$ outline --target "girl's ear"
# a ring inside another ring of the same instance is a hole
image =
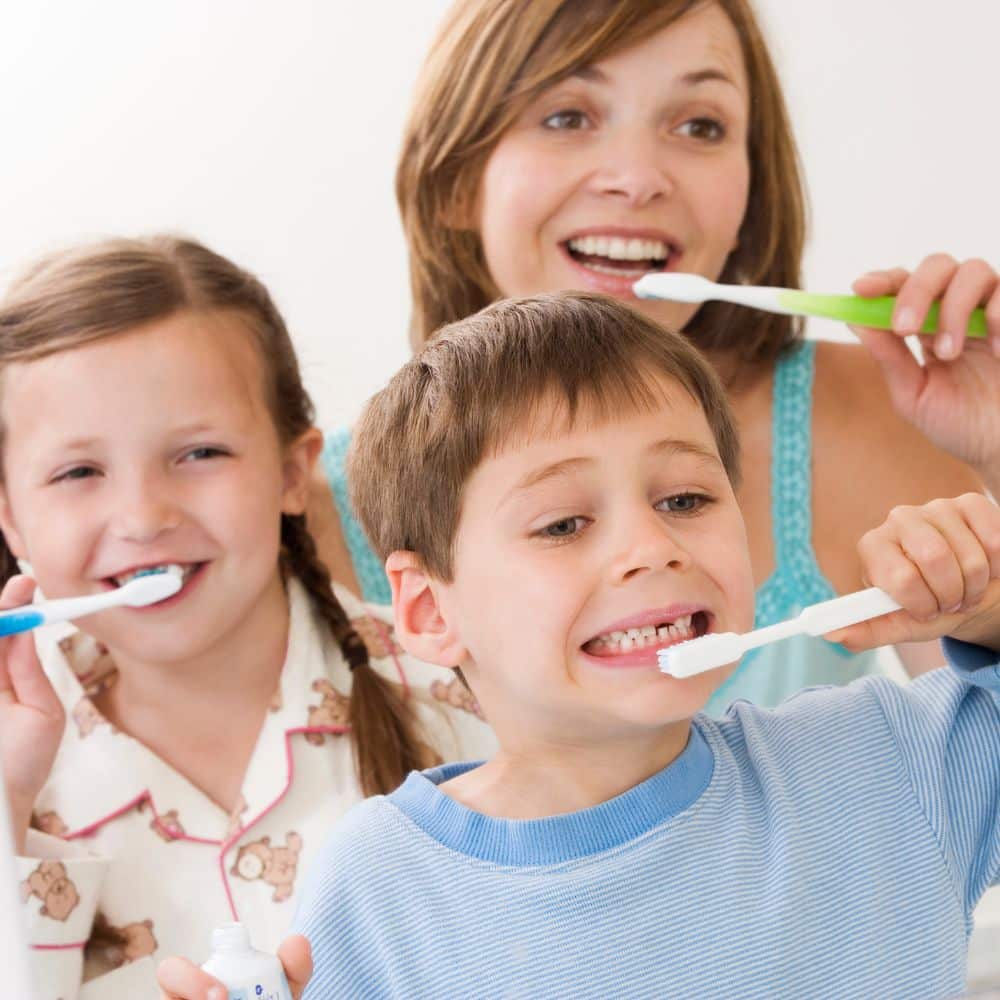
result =
[[[386,562],[386,571],[392,590],[396,638],[407,652],[419,659],[448,668],[460,667],[468,658],[468,653],[455,629],[448,621],[441,606],[440,591],[443,585],[428,574],[416,554],[410,551],[397,551],[390,554]]]
[[[286,448],[282,466],[283,480],[283,493],[282,512],[291,515],[299,515],[305,512],[308,498],[312,473],[323,446],[323,434],[318,428],[313,427],[302,434]]]
[[[27,551],[22,538],[15,525],[8,497],[6,490],[0,490],[0,528],[6,541],[8,549],[18,559],[24,560],[28,558]]]

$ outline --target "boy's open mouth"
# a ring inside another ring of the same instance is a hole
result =
[[[640,650],[657,650],[704,635],[708,632],[710,624],[708,612],[696,611],[661,623],[603,633],[587,641],[582,648],[585,653],[597,657],[611,657]]]
[[[676,255],[676,248],[660,239],[594,235],[570,238],[562,244],[569,256],[576,262],[598,273],[616,276],[637,278],[651,271],[662,271],[666,268],[672,256]]]

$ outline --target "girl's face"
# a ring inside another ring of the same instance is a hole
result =
[[[283,450],[266,404],[261,360],[244,320],[234,315],[182,313],[131,332],[6,368],[2,383],[4,486],[0,519],[11,550],[28,561],[43,592],[50,597],[102,592],[120,584],[141,568],[173,563],[183,566],[186,583],[169,601],[143,609],[114,609],[83,620],[84,628],[124,658],[173,662],[212,652],[257,614],[274,617],[273,627],[280,628],[287,612],[278,566],[281,513],[300,513],[304,506],[304,486],[317,444],[308,436]]]
[[[750,174],[747,152],[749,89],[736,30],[717,4],[702,6],[635,46],[574,74],[541,95],[506,132],[488,160],[479,189],[476,219],[491,276],[505,297],[561,290],[590,290],[633,300],[632,283],[649,270],[686,271],[716,279],[736,244],[746,206]],[[637,308],[662,324],[681,328],[690,320],[698,306],[642,301]]]

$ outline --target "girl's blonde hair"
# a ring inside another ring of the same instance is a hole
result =
[[[195,241],[168,236],[139,240],[115,239],[59,253],[40,261],[13,284],[0,307],[0,375],[9,363],[35,359],[123,333],[185,311],[230,311],[244,318],[261,356],[267,403],[282,445],[288,445],[314,425],[313,405],[303,385],[295,352],[284,322],[265,287],[255,277]],[[431,764],[428,750],[417,738],[412,712],[395,686],[378,675],[370,665],[367,649],[333,592],[329,571],[319,558],[304,516],[281,516],[282,572],[299,577],[352,669],[350,720],[353,752],[361,787],[366,795],[392,791],[410,770]],[[6,542],[0,540],[0,576],[4,581],[19,570]]]
[[[409,251],[412,299],[411,344],[417,350],[441,326],[472,314],[501,295],[487,269],[478,233],[448,223],[471,213],[487,160],[505,132],[527,106],[553,84],[644,39],[706,2],[695,0],[458,0],[447,16],[422,68],[405,131],[396,176],[396,192]],[[748,151],[751,173],[748,204],[737,247],[730,255],[720,281],[798,287],[805,232],[805,201],[799,163],[781,87],[749,0],[715,0],[732,22],[739,37],[750,88]],[[711,303],[702,307],[685,331],[703,349],[732,351],[742,362],[769,362],[801,336],[801,323],[788,317],[742,311],[729,304]]]

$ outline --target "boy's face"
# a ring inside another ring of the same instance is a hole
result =
[[[731,670],[731,666],[680,681],[659,672],[657,650],[704,632],[745,631],[753,625],[753,583],[742,517],[702,410],[677,383],[662,381],[662,406],[611,420],[599,420],[585,407],[568,431],[561,409],[553,407],[521,435],[516,435],[497,455],[485,457],[466,484],[455,548],[453,582],[433,584],[441,617],[466,653],[463,670],[499,736],[592,742],[599,733],[612,738],[692,717]]]

